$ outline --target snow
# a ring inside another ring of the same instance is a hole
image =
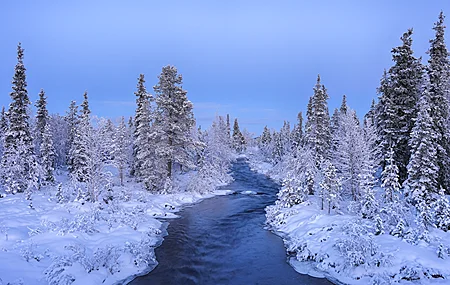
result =
[[[245,190],[247,191],[242,191],[241,194],[246,195],[257,195],[257,192],[249,190]]]
[[[124,281],[129,281],[135,276],[147,273],[157,265],[153,249],[162,242],[166,225],[160,218],[169,219],[177,217],[176,213],[184,205],[198,202],[203,199],[217,195],[226,195],[234,192],[230,190],[220,190],[207,194],[199,194],[180,191],[180,193],[164,195],[152,195],[138,184],[128,182],[125,187],[116,186],[113,192],[127,192],[131,198],[127,201],[115,199],[107,204],[103,202],[81,204],[77,202],[59,203],[55,197],[56,187],[44,189],[32,195],[32,208],[29,201],[25,200],[24,194],[10,195],[0,199],[0,280],[0,284],[84,284],[113,284]],[[186,174],[179,179],[180,185],[186,185],[186,181],[190,179],[190,175]]]
[[[450,232],[445,232],[435,228],[430,229],[429,238],[429,243],[419,240],[411,241],[406,237],[402,238],[390,235],[388,231],[382,234],[376,235],[376,229],[373,221],[361,218],[344,210],[337,213],[327,214],[327,209],[321,211],[319,197],[310,196],[308,201],[302,203],[289,208],[270,206],[266,209],[267,223],[270,229],[278,235],[283,238],[291,266],[299,273],[327,279],[334,283],[345,284],[447,284],[450,277]],[[251,167],[266,175],[278,177],[277,170],[267,166],[259,168],[254,165],[262,165],[255,156],[249,155]],[[349,206],[348,202],[343,204],[341,208],[345,210]],[[438,254],[440,246],[443,258],[439,258]],[[376,187],[374,191],[379,192],[382,188]]]

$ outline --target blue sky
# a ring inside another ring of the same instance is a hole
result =
[[[48,97],[50,113],[64,113],[72,99],[81,102],[83,91],[88,90],[93,114],[115,118],[122,115],[129,116],[134,113],[134,93],[139,73],[145,73],[148,91],[152,91],[162,66],[169,64],[175,65],[184,78],[184,87],[194,105],[198,124],[209,125],[216,114],[227,114],[239,119],[241,126],[258,134],[266,124],[272,128],[280,128],[284,120],[295,121],[297,112],[305,109],[318,73],[329,92],[330,112],[339,105],[343,94],[347,95],[349,104],[361,117],[368,109],[384,69],[391,66],[391,49],[400,44],[400,35],[409,28],[414,27],[413,46],[417,56],[424,56],[433,35],[432,27],[441,9],[449,15],[446,25],[450,26],[450,2],[446,0],[422,1],[379,1],[181,1],[0,1],[0,105],[8,106],[13,70],[16,60],[16,45],[20,41],[24,47],[30,98],[35,101],[40,88],[44,88]]]

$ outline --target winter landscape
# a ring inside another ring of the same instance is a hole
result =
[[[305,82],[286,74],[292,59],[286,46],[280,54],[271,49],[248,51],[244,45],[285,38],[277,27],[270,15],[296,16],[296,12],[321,7],[292,4],[281,6],[230,3],[225,5],[177,3],[185,9],[175,11],[167,26],[155,27],[165,33],[181,31],[176,46],[166,46],[174,38],[159,34],[161,59],[151,61],[139,45],[130,56],[121,58],[122,40],[135,33],[125,22],[148,24],[142,16],[151,8],[159,12],[155,19],[170,19],[163,13],[173,9],[172,5],[140,3],[145,9],[112,2],[107,10],[101,4],[28,4],[28,8],[6,3],[7,20],[20,11],[36,20],[38,10],[53,20],[18,24],[20,32],[13,35],[14,29],[0,33],[6,40],[1,48],[0,90],[2,94],[0,120],[0,285],[164,284],[450,284],[450,65],[445,14],[446,2],[437,2],[426,9],[415,4],[408,8],[411,15],[388,24],[401,32],[379,45],[388,64],[375,56],[376,45],[371,56],[382,68],[369,67],[377,75],[375,88],[363,81],[356,88],[339,83],[349,74],[363,76],[364,70],[337,70],[325,67],[340,64],[328,57],[295,75],[313,80]],[[263,53],[280,57],[272,66],[258,65]],[[55,44],[64,51],[41,47],[39,35],[45,36],[42,42]],[[73,19],[84,13],[91,23],[73,24]],[[407,1],[399,1],[391,11],[403,11]],[[135,37],[146,49],[158,44]],[[315,28],[325,33],[315,40],[332,39],[322,26]],[[202,34],[203,44],[183,38]],[[241,43],[222,48],[229,36]],[[336,7],[330,3],[326,13],[355,6]],[[429,22],[423,23],[415,15],[424,12]],[[195,14],[215,29],[200,25]],[[375,3],[356,8],[368,12]],[[191,44],[203,50],[186,52]],[[369,88],[368,94],[358,94],[358,88]],[[262,75],[273,67],[279,74]],[[350,16],[349,27],[360,17]],[[271,92],[259,94],[266,84]],[[375,14],[387,7],[376,5]],[[356,59],[358,68],[367,62]],[[418,40],[421,50],[412,49]],[[186,27],[178,24],[187,17]],[[348,96],[338,93],[349,88]],[[357,51],[346,60],[360,56]],[[230,15],[237,25],[227,22]],[[373,30],[386,32],[386,26]],[[147,69],[148,62],[158,66]],[[415,21],[420,25],[416,36]],[[105,21],[117,29],[112,31]],[[236,94],[227,96],[235,88]]]

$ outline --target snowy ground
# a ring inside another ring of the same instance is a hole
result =
[[[446,232],[436,229],[431,229],[429,235],[429,242],[414,239],[414,233],[405,233],[405,237],[398,237],[390,234],[387,228],[383,234],[377,235],[373,222],[358,217],[349,213],[345,210],[338,214],[328,215],[326,211],[321,211],[316,197],[312,197],[311,200],[291,208],[280,208],[273,206],[267,208],[268,223],[271,229],[283,238],[290,260],[290,264],[300,273],[318,277],[325,277],[334,283],[351,284],[450,284],[450,232]],[[249,155],[251,165],[254,170],[269,176],[277,178],[276,171],[272,170],[269,164],[263,163],[253,156]],[[342,205],[343,210],[349,205]]]
[[[211,194],[198,194],[186,193],[163,195],[153,195],[142,189],[136,184],[130,183],[123,187],[115,187],[114,191],[127,198],[114,200],[108,203],[102,202],[81,204],[77,202],[59,203],[55,197],[55,187],[44,189],[32,195],[32,207],[22,194],[6,196],[0,200],[0,284],[114,284],[122,281],[131,280],[133,276],[144,274],[156,266],[154,249],[162,240],[165,233],[165,225],[157,218],[173,218],[182,205],[195,202],[211,196],[229,194],[226,190],[217,191]]]

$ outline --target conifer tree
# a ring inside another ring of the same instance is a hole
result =
[[[51,183],[55,181],[53,173],[55,169],[55,161],[56,155],[53,140],[53,138],[49,122],[44,127],[44,131],[41,138],[42,139],[40,147],[40,161],[43,173],[43,182],[46,183],[50,182]]]
[[[28,108],[31,103],[28,96],[26,77],[26,69],[23,62],[24,52],[19,42],[17,49],[17,63],[15,67],[15,72],[12,83],[12,91],[10,94],[12,100],[8,111],[9,123],[8,128],[4,136],[4,152],[1,163],[3,175],[3,184],[7,193],[28,192],[27,199],[33,189],[37,188],[38,174],[39,171],[32,138],[28,112]]]
[[[436,227],[444,231],[449,231],[450,229],[450,204],[445,194],[445,193],[444,189],[440,188],[439,193],[439,194],[436,200],[431,206],[434,214]]]
[[[381,176],[382,186],[384,190],[384,199],[386,203],[391,203],[396,201],[397,199],[400,188],[398,173],[398,168],[395,163],[394,156],[394,152],[392,147],[387,154],[386,163],[385,169],[383,171]]]
[[[297,123],[294,128],[292,132],[292,145],[294,150],[301,146],[303,142],[303,119],[302,112],[299,112],[297,116]]]
[[[306,142],[309,146],[313,148],[315,153],[315,161],[317,165],[320,165],[322,160],[329,158],[329,153],[331,141],[330,124],[330,120],[327,103],[328,95],[325,87],[321,83],[319,74],[314,90],[314,94],[310,100],[307,111],[307,117],[308,115]]]
[[[187,97],[187,92],[182,87],[182,77],[174,66],[169,66],[162,67],[162,73],[158,76],[159,82],[154,87],[156,106],[155,132],[157,133],[157,144],[159,156],[166,163],[166,177],[171,180],[174,164],[178,165],[181,169],[185,167],[189,169],[194,167],[194,161],[190,155],[194,146],[193,138],[191,132],[195,124],[195,120],[193,114],[193,106]]]
[[[123,186],[124,177],[126,166],[127,168],[128,161],[129,155],[128,157],[129,142],[128,137],[127,130],[124,117],[122,115],[120,123],[117,127],[114,133],[114,138],[112,147],[113,151],[112,152],[114,165],[116,166],[119,172],[120,185]]]
[[[92,138],[92,128],[90,122],[90,112],[87,94],[87,92],[83,94],[84,99],[81,105],[81,112],[79,116],[79,121],[76,125],[76,128],[73,145],[70,151],[70,156],[72,161],[71,168],[71,173],[74,179],[80,182],[89,182],[92,178],[92,173],[90,168],[90,164],[92,160],[92,155],[91,151],[93,151]],[[83,197],[89,199],[89,193],[84,193]]]
[[[245,143],[246,145],[245,139],[240,130],[237,117],[234,121],[234,122],[232,138],[233,138],[233,147],[236,151],[240,152],[244,150],[245,150]]]
[[[42,138],[45,128],[45,127],[48,123],[49,117],[47,107],[47,101],[45,96],[45,92],[42,88],[39,93],[39,98],[35,105],[37,109],[36,119],[35,134],[35,141],[37,152],[38,156],[39,155],[40,147],[42,142]]]
[[[322,194],[322,211],[323,209],[323,205],[325,201],[328,205],[328,214],[330,214],[332,209],[339,209],[339,204],[341,197],[341,182],[337,175],[336,169],[331,162],[327,162],[323,168],[323,179],[320,183]]]
[[[449,101],[450,91],[449,82],[450,62],[448,56],[449,54],[444,39],[445,28],[444,21],[444,14],[441,12],[438,19],[433,28],[435,31],[435,38],[430,41],[430,48],[428,51],[429,57],[427,69],[428,78],[429,82],[426,88],[430,96],[430,114],[434,123],[434,128],[437,135],[438,148],[437,151],[437,158],[439,169],[438,183],[445,189],[450,190],[450,151],[449,118]]]
[[[153,147],[150,143],[150,139],[151,129],[150,130],[151,116],[150,101],[152,100],[152,96],[147,91],[145,87],[145,79],[143,74],[140,74],[138,81],[136,94],[136,101],[137,107],[134,120],[134,140],[133,144],[134,162],[133,171],[134,169],[134,175],[141,181],[147,178],[144,173],[148,173],[145,162],[149,160],[154,160],[155,158],[153,154]]]
[[[72,173],[73,171],[73,158],[71,154],[71,150],[72,150],[76,135],[77,129],[77,125],[79,121],[78,112],[78,106],[77,106],[75,101],[71,101],[70,105],[65,117],[64,118],[66,122],[67,126],[67,134],[66,149],[67,153],[66,154],[66,163],[70,172]]]
[[[436,157],[438,148],[437,141],[437,135],[433,126],[433,121],[430,115],[429,96],[427,90],[421,98],[419,105],[420,108],[418,116],[411,134],[410,146],[412,153],[410,161],[408,165],[408,178],[405,183],[408,189],[408,199],[417,206],[423,199],[428,206],[432,201],[432,197],[431,193],[438,193],[439,189],[438,182],[438,176],[439,168]]]
[[[2,107],[2,110],[0,114],[0,158],[3,154],[4,150],[4,138],[8,129],[8,122],[7,115],[5,109],[5,107]]]

